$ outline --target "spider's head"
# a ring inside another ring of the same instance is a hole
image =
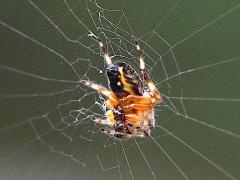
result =
[[[109,83],[110,87],[114,93],[119,94],[125,94],[142,95],[143,93],[144,87],[143,89],[143,84],[140,78],[134,69],[128,64],[124,62],[116,62],[112,64],[107,68],[107,74],[109,81]]]

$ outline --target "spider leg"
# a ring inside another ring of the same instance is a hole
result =
[[[156,100],[157,101],[161,101],[161,97],[159,92],[150,78],[145,68],[145,64],[144,59],[143,52],[140,47],[139,43],[136,40],[135,42],[136,44],[137,56],[140,61],[140,66],[141,72],[145,81],[146,81],[149,88],[152,94],[152,95]]]
[[[120,132],[116,131],[113,129],[106,129],[108,130],[102,129],[102,132],[110,136],[111,136],[119,138],[125,138],[126,139],[131,137],[132,135],[133,134],[128,134],[124,132]]]
[[[141,120],[140,119],[136,114],[130,113],[128,114],[126,114],[125,117],[127,121],[131,124],[135,124],[133,125],[138,126],[141,124]]]
[[[138,110],[145,111],[153,109],[154,104],[131,104],[126,106],[125,106],[122,108],[124,112],[129,112],[133,110],[134,109]]]
[[[108,97],[111,93],[111,91],[110,91],[106,88],[100,85],[96,84],[90,81],[82,80],[81,79],[80,83],[84,84],[84,85],[97,91],[101,94],[103,94],[103,95]]]
[[[126,120],[130,123],[128,124],[132,124],[136,127],[132,129],[130,125],[129,128],[130,132],[131,130],[134,131],[134,136],[142,137],[149,136],[151,130],[154,126],[153,124],[145,119],[139,119],[141,118],[136,115],[136,114],[130,114],[132,113],[126,114]]]
[[[113,126],[114,124],[114,122],[110,119],[106,118],[108,119],[95,119],[94,122],[95,122],[102,125]]]
[[[118,106],[119,102],[118,99],[114,93],[110,91],[106,88],[104,87],[89,81],[83,80],[81,80],[81,83],[88,87],[93,89],[97,91],[101,94],[107,97],[108,97],[107,103],[106,103],[109,108],[114,108],[117,104]]]
[[[137,103],[142,104],[146,104],[153,103],[152,101],[152,97],[147,97],[135,95],[129,95],[121,99],[119,99],[119,102],[124,104]]]
[[[104,44],[102,40],[90,31],[88,34],[88,36],[93,37],[95,39],[97,39],[101,52],[103,55],[105,60],[108,65],[112,64],[112,62],[111,58],[108,53],[107,49]]]
[[[107,49],[103,42],[99,37],[98,40],[99,46],[100,48],[102,53],[107,64],[108,65],[112,64],[112,62],[111,58],[108,53]]]

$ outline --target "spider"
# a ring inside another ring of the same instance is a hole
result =
[[[154,108],[157,103],[161,102],[161,96],[159,92],[150,78],[145,68],[143,52],[140,48],[140,46],[136,40],[135,43],[137,53],[137,57],[140,62],[140,70],[144,80],[146,81],[147,87],[144,87],[143,82],[137,73],[130,65],[125,62],[120,62],[120,61],[112,63],[112,60],[108,53],[107,49],[101,39],[97,37],[100,50],[108,66],[106,70],[106,73],[111,91],[106,88],[102,86],[89,81],[83,80],[81,81],[84,85],[97,91],[101,94],[107,97],[106,105],[107,107],[105,114],[107,119],[96,119],[95,122],[107,127],[107,129],[102,128],[102,132],[110,136],[122,139],[127,139],[131,137],[144,137],[149,136],[151,131],[155,126],[154,112]]]

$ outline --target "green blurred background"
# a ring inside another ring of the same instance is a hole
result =
[[[240,94],[240,27],[239,23],[240,11],[239,1],[234,0],[190,1],[162,0],[130,1],[124,0],[114,1],[106,0],[102,1],[60,0],[50,1],[44,0],[36,1],[1,0],[0,5],[0,116],[0,179],[52,179],[167,179],[240,179],[240,154]],[[147,67],[163,96],[163,103],[157,107],[156,116],[157,127],[152,133],[152,137],[122,141],[110,138],[98,131],[100,127],[93,122],[94,117],[104,114],[95,102],[102,103],[102,98],[96,93],[80,85],[78,81],[86,78],[107,86],[107,81],[104,72],[106,67],[93,38],[88,37],[89,31],[101,37],[107,44],[114,61],[119,60],[127,61],[137,69],[138,64],[133,46],[134,37],[138,39],[144,50]]]

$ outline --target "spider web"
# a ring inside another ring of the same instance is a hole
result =
[[[1,2],[0,28],[1,32],[1,56],[0,71],[1,75],[0,102],[0,138],[0,175],[2,179],[193,179],[239,179],[239,153],[240,147],[239,78],[239,28],[238,21],[240,4],[236,1],[197,2],[171,1],[156,2],[152,1],[145,2],[131,1],[114,2],[87,0],[42,1],[30,0],[19,3],[13,0]],[[137,70],[139,66],[134,47],[134,39],[138,39],[145,54],[146,66],[163,97],[163,102],[156,107],[156,126],[150,137],[142,139],[135,138],[125,141],[116,140],[101,133],[99,125],[94,123],[94,118],[104,118],[104,98],[96,92],[81,85],[80,80],[90,80],[107,86],[105,71],[106,66],[93,35],[100,36],[105,42],[114,61],[120,60],[129,63]]]

